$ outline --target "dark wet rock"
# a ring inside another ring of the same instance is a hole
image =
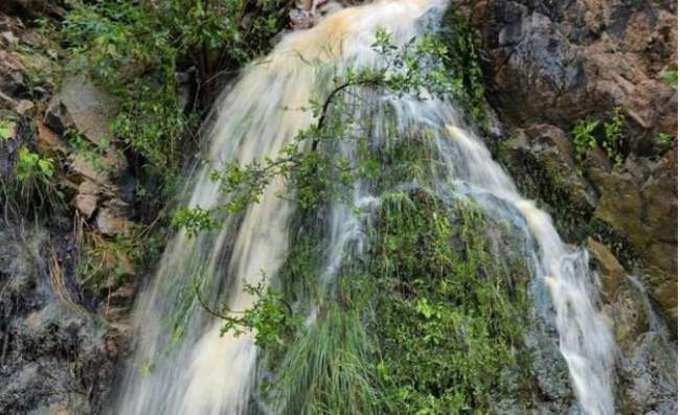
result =
[[[65,5],[65,1],[59,0],[4,0],[0,5],[0,11],[19,15],[27,19],[37,18],[46,16],[57,17],[63,17],[65,13],[64,7]]]
[[[677,341],[672,339],[667,325],[649,299],[643,286],[635,278],[630,278],[625,291],[625,301],[628,305],[623,315],[619,316],[617,338],[624,334],[621,340],[621,354],[618,366],[619,376],[617,385],[620,402],[620,413],[627,414],[653,413],[667,415],[677,414]],[[625,315],[634,310],[632,315]]]
[[[61,410],[79,414],[97,413],[103,396],[107,392],[117,354],[108,344],[117,337],[116,331],[71,299],[69,281],[59,280],[48,262],[47,247],[51,245],[49,236],[42,231],[23,229],[21,239],[16,238],[18,229],[4,223],[0,229],[0,236],[3,242],[0,247],[0,357],[0,414],[57,413]]]
[[[573,156],[573,148],[568,136],[560,129],[552,125],[544,124],[535,124],[526,129],[518,129],[513,132],[512,138],[502,143],[498,154],[500,159],[515,175],[516,182],[526,196],[539,199],[547,203],[547,208],[559,222],[558,225],[563,233],[571,231],[573,223],[589,219],[597,204],[597,194],[591,184],[580,174]]]

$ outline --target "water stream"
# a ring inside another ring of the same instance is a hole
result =
[[[202,280],[201,291],[210,304],[226,303],[231,310],[244,310],[256,300],[242,288],[276,274],[288,251],[290,219],[295,207],[279,196],[286,184],[277,181],[266,188],[259,203],[250,206],[245,213],[225,219],[222,229],[192,237],[182,231],[169,243],[150,286],[143,293],[136,309],[135,322],[139,334],[134,356],[121,382],[113,413],[130,415],[173,414],[244,415],[249,409],[256,374],[257,349],[251,332],[238,337],[219,335],[221,322],[202,311],[194,296],[193,283]],[[494,160],[480,139],[464,124],[455,104],[435,99],[419,100],[406,96],[385,96],[379,104],[392,109],[399,133],[418,128],[434,132],[432,148],[443,166],[433,170],[436,191],[443,196],[472,198],[490,214],[516,223],[532,242],[526,256],[532,259],[534,279],[548,289],[552,302],[552,318],[559,334],[560,349],[568,365],[574,391],[585,414],[614,414],[611,376],[615,347],[608,325],[596,307],[597,296],[587,264],[587,252],[563,244],[548,215],[520,196],[511,179]],[[281,147],[314,121],[310,112],[299,110],[331,85],[318,85],[329,76],[321,67],[347,68],[375,64],[376,58],[372,46],[377,28],[386,29],[398,45],[431,29],[431,20],[442,13],[447,4],[436,0],[394,0],[346,9],[329,16],[312,29],[287,34],[270,55],[246,68],[238,81],[218,101],[214,126],[207,136],[211,143],[206,159],[188,183],[188,205],[209,209],[226,201],[217,184],[210,179],[210,171],[228,161],[246,162],[276,156]],[[343,252],[349,244],[362,251],[363,235],[371,209],[378,201],[357,182],[351,204],[332,207],[328,223],[330,239],[328,261],[321,278],[329,280],[337,273]],[[352,155],[351,144],[345,144],[344,155]]]

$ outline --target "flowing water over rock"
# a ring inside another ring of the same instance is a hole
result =
[[[122,381],[113,414],[243,414],[250,410],[252,391],[257,379],[257,351],[252,334],[220,336],[221,322],[202,310],[195,295],[195,283],[209,304],[225,302],[230,310],[241,311],[253,305],[255,298],[242,289],[276,273],[287,256],[292,204],[279,196],[286,184],[276,181],[266,188],[260,200],[242,214],[226,218],[221,230],[192,237],[182,231],[168,246],[154,280],[140,300],[135,314],[139,336],[135,357]],[[585,251],[566,246],[556,232],[548,215],[520,196],[513,183],[470,128],[466,127],[455,105],[433,98],[421,100],[406,96],[391,95],[366,101],[391,109],[399,133],[417,130],[432,132],[431,148],[439,164],[432,168],[434,190],[444,198],[471,198],[492,216],[513,222],[524,234],[526,255],[532,263],[537,305],[541,304],[540,293],[550,293],[541,315],[557,327],[561,352],[567,362],[576,396],[585,414],[614,414],[611,374],[616,348],[606,322],[598,310],[596,294]],[[375,65],[377,60],[373,47],[376,30],[383,28],[392,33],[395,43],[402,44],[430,29],[445,7],[444,2],[420,0],[383,1],[337,12],[310,30],[288,34],[268,57],[250,66],[218,104],[206,162],[189,182],[190,206],[211,209],[226,202],[217,183],[209,178],[212,170],[227,161],[247,162],[277,155],[282,146],[314,121],[311,113],[299,110],[331,87],[327,67],[345,68]],[[350,246],[361,252],[371,212],[378,199],[357,182],[351,203],[334,206],[328,221],[330,242],[322,279],[331,280],[337,272],[345,252]],[[343,142],[342,154],[352,158],[352,145]],[[376,119],[378,137],[383,119]]]

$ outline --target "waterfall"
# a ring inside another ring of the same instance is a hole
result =
[[[265,189],[258,203],[252,205],[243,213],[225,217],[221,229],[194,236],[180,231],[168,245],[152,282],[141,296],[135,312],[135,327],[139,334],[134,357],[122,378],[112,413],[129,415],[174,414],[244,414],[252,409],[251,396],[257,381],[257,351],[252,333],[220,336],[221,322],[203,311],[195,296],[194,283],[210,304],[226,304],[231,311],[245,310],[257,300],[242,288],[275,275],[288,254],[294,204],[281,196],[286,184],[276,180]],[[596,307],[597,294],[588,271],[586,252],[563,244],[548,215],[519,195],[511,179],[493,159],[481,140],[464,123],[454,103],[431,97],[425,100],[407,96],[391,95],[372,99],[380,106],[391,109],[399,133],[418,129],[433,132],[431,145],[440,165],[432,170],[434,190],[443,197],[473,199],[490,215],[514,221],[525,232],[535,280],[550,292],[554,313],[550,315],[559,334],[560,349],[568,365],[576,397],[586,414],[614,414],[611,375],[615,346],[606,322]],[[282,147],[300,131],[315,122],[311,112],[300,110],[331,88],[329,70],[375,65],[374,37],[377,29],[386,29],[400,45],[428,30],[431,16],[440,15],[446,5],[438,0],[393,0],[345,9],[326,17],[315,28],[286,35],[269,56],[248,66],[234,85],[218,101],[214,126],[207,135],[211,142],[204,162],[188,182],[188,205],[209,210],[226,202],[219,184],[210,179],[212,170],[232,160],[241,163],[276,157]],[[363,250],[363,236],[377,198],[358,181],[349,202],[333,205],[327,221],[329,238],[328,257],[319,278],[330,281],[338,271],[343,254],[347,249]],[[352,158],[352,143],[342,143],[341,153]],[[382,118],[376,117],[375,135],[380,135]]]

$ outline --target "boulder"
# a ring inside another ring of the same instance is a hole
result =
[[[592,238],[588,238],[587,245],[589,251],[596,263],[600,272],[602,279],[603,290],[608,299],[614,299],[621,284],[625,282],[626,272],[623,267],[609,249],[604,245]]]
[[[58,94],[52,98],[45,116],[47,124],[57,132],[61,134],[68,128],[74,128],[91,142],[96,145],[104,144],[112,139],[111,126],[112,117],[115,112],[115,106],[113,98],[104,92],[86,77],[82,76],[70,77],[65,79]]]
[[[75,206],[78,210],[86,219],[90,219],[93,215],[97,208],[101,190],[100,186],[90,180],[85,180],[78,186],[78,192],[74,200]]]
[[[106,202],[103,207],[100,208],[96,218],[96,225],[98,230],[102,233],[109,236],[124,235],[128,233],[131,228],[131,223],[128,219],[128,212],[129,206],[124,202],[118,199],[113,199]]]

